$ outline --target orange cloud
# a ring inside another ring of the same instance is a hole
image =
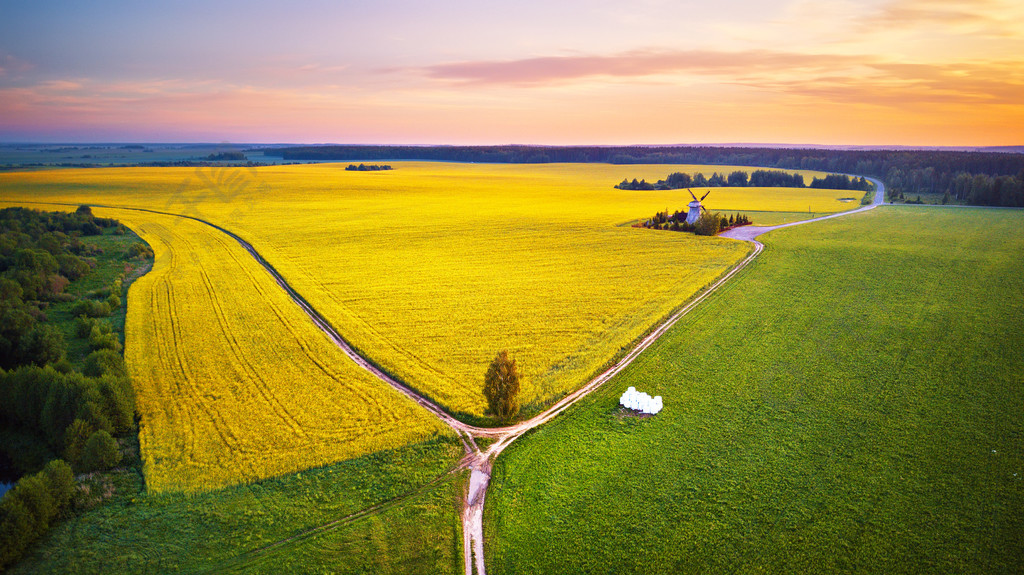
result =
[[[875,56],[791,53],[755,50],[743,52],[688,51],[677,52],[657,51],[631,52],[615,55],[542,57],[508,61],[474,61],[442,64],[424,68],[423,72],[430,78],[463,84],[504,85],[528,87],[570,83],[598,77],[627,78],[674,74],[712,76],[720,83],[741,85],[756,89],[818,97],[828,101],[894,105],[934,102],[972,104],[1024,105],[1024,60],[945,63],[938,64],[890,62]]]
[[[900,25],[930,22],[963,24],[968,23],[993,23],[999,21],[990,14],[998,13],[999,3],[992,0],[893,0],[882,7],[880,11],[867,19],[879,24]]]
[[[997,105],[1024,106],[1024,61],[1010,62],[984,62],[960,64],[909,64],[876,62],[865,66],[866,74],[830,74],[817,76],[762,78],[754,82],[742,81],[743,84],[776,91],[810,97],[826,101],[905,107],[921,104],[956,104],[966,106]]]

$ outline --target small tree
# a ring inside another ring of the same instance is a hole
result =
[[[721,223],[722,219],[720,214],[703,211],[701,215],[695,224],[695,232],[697,235],[712,236],[718,234],[721,228]]]
[[[518,396],[520,389],[521,373],[515,359],[509,357],[507,351],[500,351],[490,365],[485,376],[484,392],[490,411],[504,421],[511,419],[519,412],[520,406]]]

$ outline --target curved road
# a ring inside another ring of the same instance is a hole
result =
[[[723,237],[747,241],[753,241],[758,237],[763,234],[776,229],[794,226],[848,215],[866,211],[883,204],[885,188],[881,181],[871,178],[866,178],[876,186],[876,192],[872,203],[858,209],[849,211],[841,212],[821,217],[773,226],[745,226],[729,230],[719,235]]]
[[[600,387],[624,369],[683,317],[757,257],[764,248],[755,238],[773,230],[867,211],[883,203],[885,189],[883,182],[868,178],[877,188],[873,203],[858,209],[807,220],[772,226],[746,226],[723,232],[720,236],[754,243],[754,250],[727,273],[656,328],[613,366],[536,416],[511,426],[494,428],[482,428],[459,421],[429,399],[390,376],[353,348],[338,331],[289,284],[274,267],[262,257],[252,245],[231,231],[200,218],[148,209],[106,205],[94,205],[98,207],[135,210],[189,219],[208,225],[233,238],[256,259],[317,326],[355,363],[432,413],[456,432],[462,441],[466,454],[457,469],[469,468],[471,472],[470,484],[462,511],[465,575],[485,575],[482,521],[485,498],[490,477],[491,463],[504,449],[524,433],[552,419]],[[474,437],[487,437],[496,441],[482,452],[474,442]],[[63,203],[29,202],[56,205],[72,205]]]

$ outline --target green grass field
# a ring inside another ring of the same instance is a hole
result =
[[[689,315],[621,375],[571,411],[513,444],[496,462],[485,514],[489,573],[833,573],[1019,573],[1024,567],[1024,358],[1024,211],[886,207],[865,214],[776,231],[763,237],[767,249],[747,270]],[[647,420],[621,416],[617,397],[630,385],[664,398],[664,412]]]
[[[384,509],[367,519],[292,542],[253,557],[226,563],[224,572],[277,574],[284,573],[376,573],[415,574],[461,573],[463,566],[461,527],[459,515],[467,472],[449,477],[440,483]]]
[[[265,481],[198,494],[143,494],[138,469],[126,469],[94,481],[93,493],[108,493],[103,504],[63,522],[41,541],[10,573],[155,573],[180,572],[273,571],[272,566],[293,565],[289,572],[426,572],[430,573],[457,572],[462,563],[458,504],[463,476],[447,474],[462,454],[461,444],[452,438],[437,440],[353,459],[338,464]]]

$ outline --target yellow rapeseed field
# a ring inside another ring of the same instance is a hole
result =
[[[537,408],[575,388],[628,344],[743,257],[748,246],[732,240],[634,228],[624,224],[662,210],[684,209],[690,198],[686,191],[625,191],[612,188],[624,178],[658,179],[673,171],[726,172],[739,168],[726,166],[609,165],[584,164],[505,165],[399,162],[388,172],[346,172],[343,164],[266,167],[246,170],[136,168],[3,174],[0,181],[6,195],[45,201],[87,202],[150,208],[198,216],[230,229],[252,243],[350,342],[378,364],[454,412],[480,417],[485,410],[481,379],[495,352],[507,348],[524,368],[523,404]],[[838,201],[852,192],[806,189],[714,188],[705,203],[712,209],[776,212],[834,212],[858,206]]]
[[[126,331],[126,360],[137,395],[137,407],[141,417],[140,440],[148,489],[159,492],[203,490],[292,472],[403,445],[448,432],[433,416],[357,367],[330,342],[235,240],[203,224],[179,218],[127,210],[101,209],[96,215],[115,218],[132,228],[155,249],[155,268],[133,284],[129,292]]]

